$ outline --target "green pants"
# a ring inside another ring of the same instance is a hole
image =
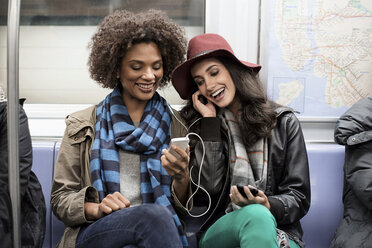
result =
[[[207,248],[211,247],[216,248],[233,248],[237,247],[248,248],[246,247],[273,248],[278,247],[276,228],[277,225],[275,219],[269,210],[261,204],[253,204],[244,207],[238,210],[236,210],[225,215],[215,222],[203,235],[199,243],[199,248]],[[290,248],[300,248],[294,241],[290,240]]]

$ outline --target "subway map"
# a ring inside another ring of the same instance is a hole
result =
[[[300,112],[304,116],[339,116],[343,113],[354,103],[360,99],[372,95],[372,0],[271,0],[270,29],[268,64],[268,93],[271,98],[281,104],[289,106]]]

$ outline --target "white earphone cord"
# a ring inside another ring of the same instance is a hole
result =
[[[197,136],[200,140],[203,148],[203,151],[201,160],[200,167],[198,175],[198,180],[197,184],[193,181],[192,176],[192,168],[193,170],[194,166],[191,167],[190,172],[190,179],[193,184],[197,187],[195,191],[193,193],[189,198],[186,203],[186,210],[191,217],[200,217],[204,215],[209,211],[211,204],[211,198],[208,192],[200,185],[200,181],[202,169],[203,164],[205,155],[205,148],[204,143],[202,139],[198,134],[194,133],[188,133],[186,137],[189,137],[189,135],[193,135]],[[199,188],[203,190],[207,195],[209,200],[208,207],[206,211],[198,215],[194,215],[189,211],[187,207],[189,203],[189,202],[197,192],[199,189]]]
[[[194,218],[200,217],[204,215],[209,211],[211,204],[211,198],[209,194],[200,184],[201,173],[205,155],[205,147],[204,143],[202,139],[198,134],[194,133],[189,133],[189,129],[196,123],[202,119],[203,118],[199,118],[192,123],[188,128],[180,121],[174,113],[171,107],[172,106],[168,106],[172,114],[179,123],[186,129],[188,133],[186,136],[188,139],[189,135],[193,135],[197,136],[200,140],[202,145],[203,151],[200,165],[200,169],[198,175],[198,180],[197,184],[193,181],[192,176],[192,170],[194,166],[191,167],[189,175],[191,181],[193,185],[197,187],[195,191],[188,199],[186,203],[186,208],[185,208],[187,212],[191,217],[196,217]],[[189,210],[187,207],[190,201],[200,188],[201,189],[207,194],[209,201],[208,207],[206,211],[198,215],[193,215]]]

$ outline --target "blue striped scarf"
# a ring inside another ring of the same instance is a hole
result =
[[[138,127],[135,127],[123,102],[121,93],[119,88],[115,88],[97,107],[97,121],[95,125],[95,138],[93,145],[91,154],[90,169],[93,185],[97,190],[99,195],[100,201],[108,194],[116,192],[120,192],[120,163],[118,149],[120,148],[126,151],[134,152],[140,154],[140,164],[141,196],[143,204],[150,203],[155,203],[167,207],[172,213],[184,246],[188,245],[179,219],[169,200],[171,196],[170,190],[171,178],[161,164],[160,158],[162,149],[167,149],[170,139],[170,131],[171,115],[166,100],[157,93],[152,98],[147,104],[141,121]]]

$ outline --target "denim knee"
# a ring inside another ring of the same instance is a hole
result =
[[[145,204],[129,208],[125,208],[114,212],[81,229],[76,244],[77,247],[123,247],[134,244],[139,247],[183,247],[171,212],[165,207],[155,204]],[[167,236],[163,236],[166,232]]]
[[[142,226],[141,229],[146,230],[144,233],[146,237],[150,240],[147,242],[153,246],[150,247],[172,247],[174,248],[178,247],[182,247],[182,243],[179,235],[178,230],[172,215],[171,211],[165,207],[157,204],[146,204],[141,206],[140,213],[140,219],[138,222],[137,227]]]
[[[167,222],[174,223],[173,217],[171,212],[165,207],[161,205],[155,204],[145,204],[141,206],[141,218],[148,220],[150,223]]]

